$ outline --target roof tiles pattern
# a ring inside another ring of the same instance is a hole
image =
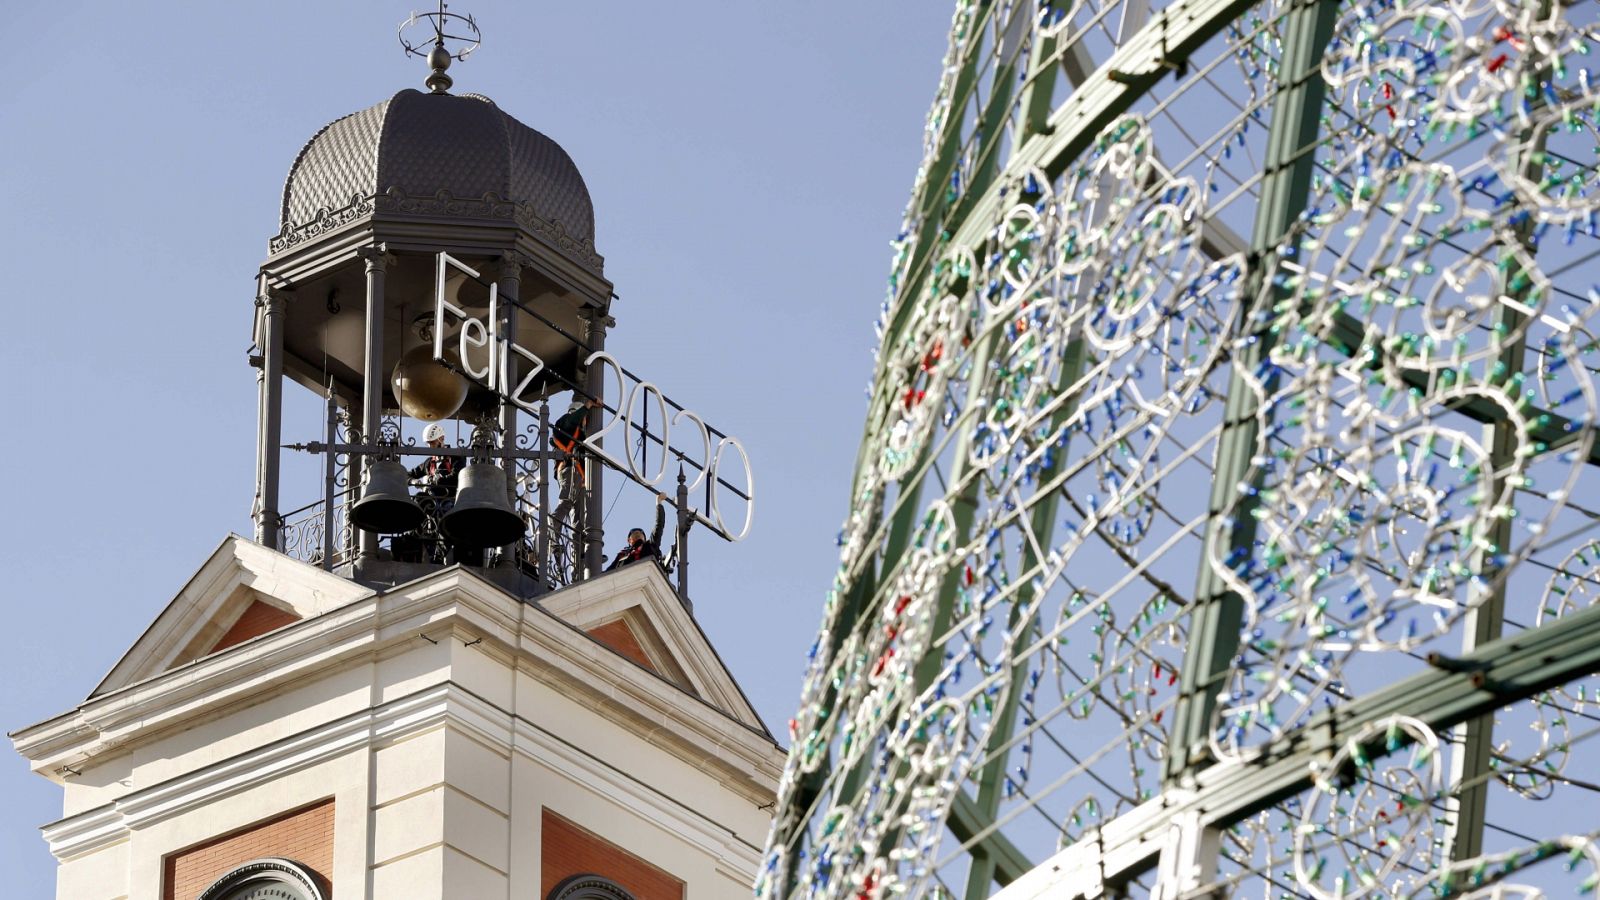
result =
[[[312,137],[291,169],[285,188],[280,225],[289,229],[314,221],[320,211],[344,209],[353,199],[372,197],[396,188],[413,197],[432,197],[444,193],[457,199],[482,199],[486,194],[531,207],[540,217],[559,223],[568,237],[591,242],[594,235],[593,207],[586,187],[572,160],[556,142],[500,110],[490,99],[477,95],[428,94],[405,89],[390,99],[333,122]]]

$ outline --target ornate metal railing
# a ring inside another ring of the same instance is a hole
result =
[[[348,452],[322,455],[321,497],[283,515],[280,534],[283,552],[297,559],[315,564],[329,570],[352,563],[356,554],[356,533],[349,519],[350,506],[358,497],[351,470],[352,460]],[[353,429],[347,412],[330,395],[325,398],[324,442],[331,446],[352,441]],[[328,527],[331,510],[332,528]]]
[[[294,558],[330,569],[346,564],[353,559],[355,550],[354,533],[347,516],[353,493],[347,489],[336,495],[333,510],[333,527],[330,534],[328,527],[328,510],[324,500],[317,500],[285,515],[282,530],[283,552]]]
[[[1595,887],[1593,793],[1600,790],[1595,671],[1600,670],[1600,504],[1596,504],[1595,261],[1600,255],[1600,93],[1584,63],[1600,33],[1594,3],[1178,0],[1167,4],[961,1],[896,254],[838,571],[812,651],[758,896],[1494,896]]]
[[[531,460],[518,461],[514,490],[516,510],[531,524],[529,535],[518,551],[522,558],[528,560],[544,559],[544,577],[551,590],[580,581],[584,576],[583,556],[584,540],[582,521],[586,511],[579,495],[563,510],[561,500],[561,486],[550,469]]]
[[[370,552],[374,561],[432,565],[463,564],[511,569],[521,576],[520,583],[534,596],[572,584],[600,572],[586,561],[590,485],[575,483],[565,503],[554,472],[558,460],[582,460],[581,468],[617,464],[581,449],[571,454],[552,446],[549,405],[542,407],[539,419],[508,441],[492,419],[485,419],[475,428],[469,446],[419,447],[415,439],[402,440],[399,421],[385,420],[378,441],[364,442],[334,398],[328,397],[325,441],[288,445],[324,459],[323,498],[285,514],[279,532],[283,551],[295,558],[352,575],[363,551],[349,513],[362,497],[361,487],[350,487],[352,459],[399,458],[410,468],[433,455],[454,457],[459,470],[472,462],[489,463],[508,470],[506,508],[522,519],[526,526],[523,538],[505,547],[460,549],[444,537],[443,521],[454,499],[420,487],[413,494],[424,514],[416,529],[397,534],[375,535]],[[675,510],[670,535],[664,535],[658,565],[672,579],[682,601],[690,606],[687,577],[687,537],[694,522],[705,520],[690,501],[686,475],[680,472],[676,492],[666,496]],[[641,443],[648,442],[648,428],[634,427]],[[333,511],[333,531],[327,528],[329,508]]]

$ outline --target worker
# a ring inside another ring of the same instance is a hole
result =
[[[454,498],[461,461],[458,457],[447,455],[435,455],[429,457],[420,464],[409,471],[409,476],[431,496]],[[423,439],[430,448],[443,448],[445,441],[445,430],[437,423],[430,423],[423,432]]]
[[[575,509],[584,487],[585,475],[581,444],[587,432],[590,410],[603,407],[601,399],[590,397],[582,400],[574,400],[568,411],[556,420],[552,427],[551,442],[559,453],[556,464],[556,478],[558,486],[558,502],[552,514],[552,521],[562,527]]]
[[[642,528],[635,527],[629,531],[626,546],[616,554],[607,572],[643,559],[661,559],[660,544],[665,522],[665,514],[663,504],[666,494],[658,492],[656,496],[654,529],[648,537]]]
[[[395,549],[396,557],[412,555],[409,549],[420,543],[425,560],[438,564],[447,563],[450,549],[437,530],[437,525],[454,505],[459,474],[464,462],[460,457],[439,454],[431,456],[408,472],[412,483],[422,489],[418,497],[421,505],[433,524],[414,535],[408,534],[402,542],[405,549]],[[445,446],[445,430],[439,423],[430,423],[423,432],[423,438],[428,447],[439,449]]]

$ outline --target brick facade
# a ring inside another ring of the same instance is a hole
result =
[[[568,877],[582,874],[599,875],[618,883],[638,900],[684,900],[684,882],[545,808],[541,813],[542,841],[541,900],[547,899],[555,886]]]
[[[592,637],[620,654],[653,672],[657,671],[631,628],[623,620],[619,619],[594,628],[587,632]]]
[[[240,864],[263,857],[281,857],[300,863],[318,874],[330,899],[334,833],[334,802],[328,800],[170,855],[164,860],[162,900],[193,900],[223,875]]]
[[[297,621],[299,617],[289,612],[256,599],[235,623],[218,641],[209,652],[213,653],[221,651],[255,637]]]

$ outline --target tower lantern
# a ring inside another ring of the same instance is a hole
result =
[[[289,169],[278,228],[260,271],[255,340],[260,382],[260,441],[253,515],[256,541],[369,586],[402,584],[444,564],[470,564],[522,598],[535,597],[605,570],[603,479],[618,476],[674,508],[674,528],[620,549],[630,560],[654,556],[672,572],[680,600],[688,605],[690,526],[734,542],[748,533],[754,510],[753,476],[743,446],[605,352],[613,290],[595,247],[594,212],[583,177],[560,145],[477,94],[452,94],[449,68],[478,45],[477,24],[441,5],[437,12],[414,16],[401,26],[401,44],[428,64],[427,91],[410,89],[328,124],[310,139]],[[283,404],[286,383],[295,382],[323,396],[328,412],[321,440],[284,441]],[[283,454],[305,451],[321,456],[320,500],[302,491],[286,503],[281,476]],[[407,437],[407,422],[455,425],[450,445]],[[406,475],[421,482],[415,497],[406,490]]]
[[[290,168],[283,193],[279,226],[261,270],[256,337],[260,375],[260,458],[254,515],[257,541],[282,549],[306,535],[287,535],[280,480],[284,378],[327,396],[357,442],[381,439],[385,417],[454,420],[472,427],[491,423],[501,445],[514,448],[519,430],[518,405],[465,372],[482,371],[494,352],[485,333],[459,334],[469,318],[487,323],[493,288],[494,330],[503,356],[497,373],[525,405],[567,390],[604,399],[604,383],[584,362],[604,347],[612,288],[595,247],[594,211],[584,179],[561,145],[505,112],[484,95],[449,93],[448,65],[476,47],[477,23],[442,8],[402,24],[401,43],[431,66],[426,92],[412,89],[331,122],[310,138]],[[374,534],[364,532],[328,542],[322,558],[356,576],[384,579],[381,563],[393,560]],[[592,571],[603,561],[598,499],[603,466],[592,466],[574,554]],[[444,296],[464,316],[436,316],[442,253],[460,264],[444,274]],[[337,539],[348,495],[324,512],[320,528]],[[411,42],[407,27],[432,25],[432,40]],[[358,492],[360,471],[351,471],[345,487]],[[463,360],[457,346],[482,357]],[[506,472],[514,482],[517,468],[507,459]]]

